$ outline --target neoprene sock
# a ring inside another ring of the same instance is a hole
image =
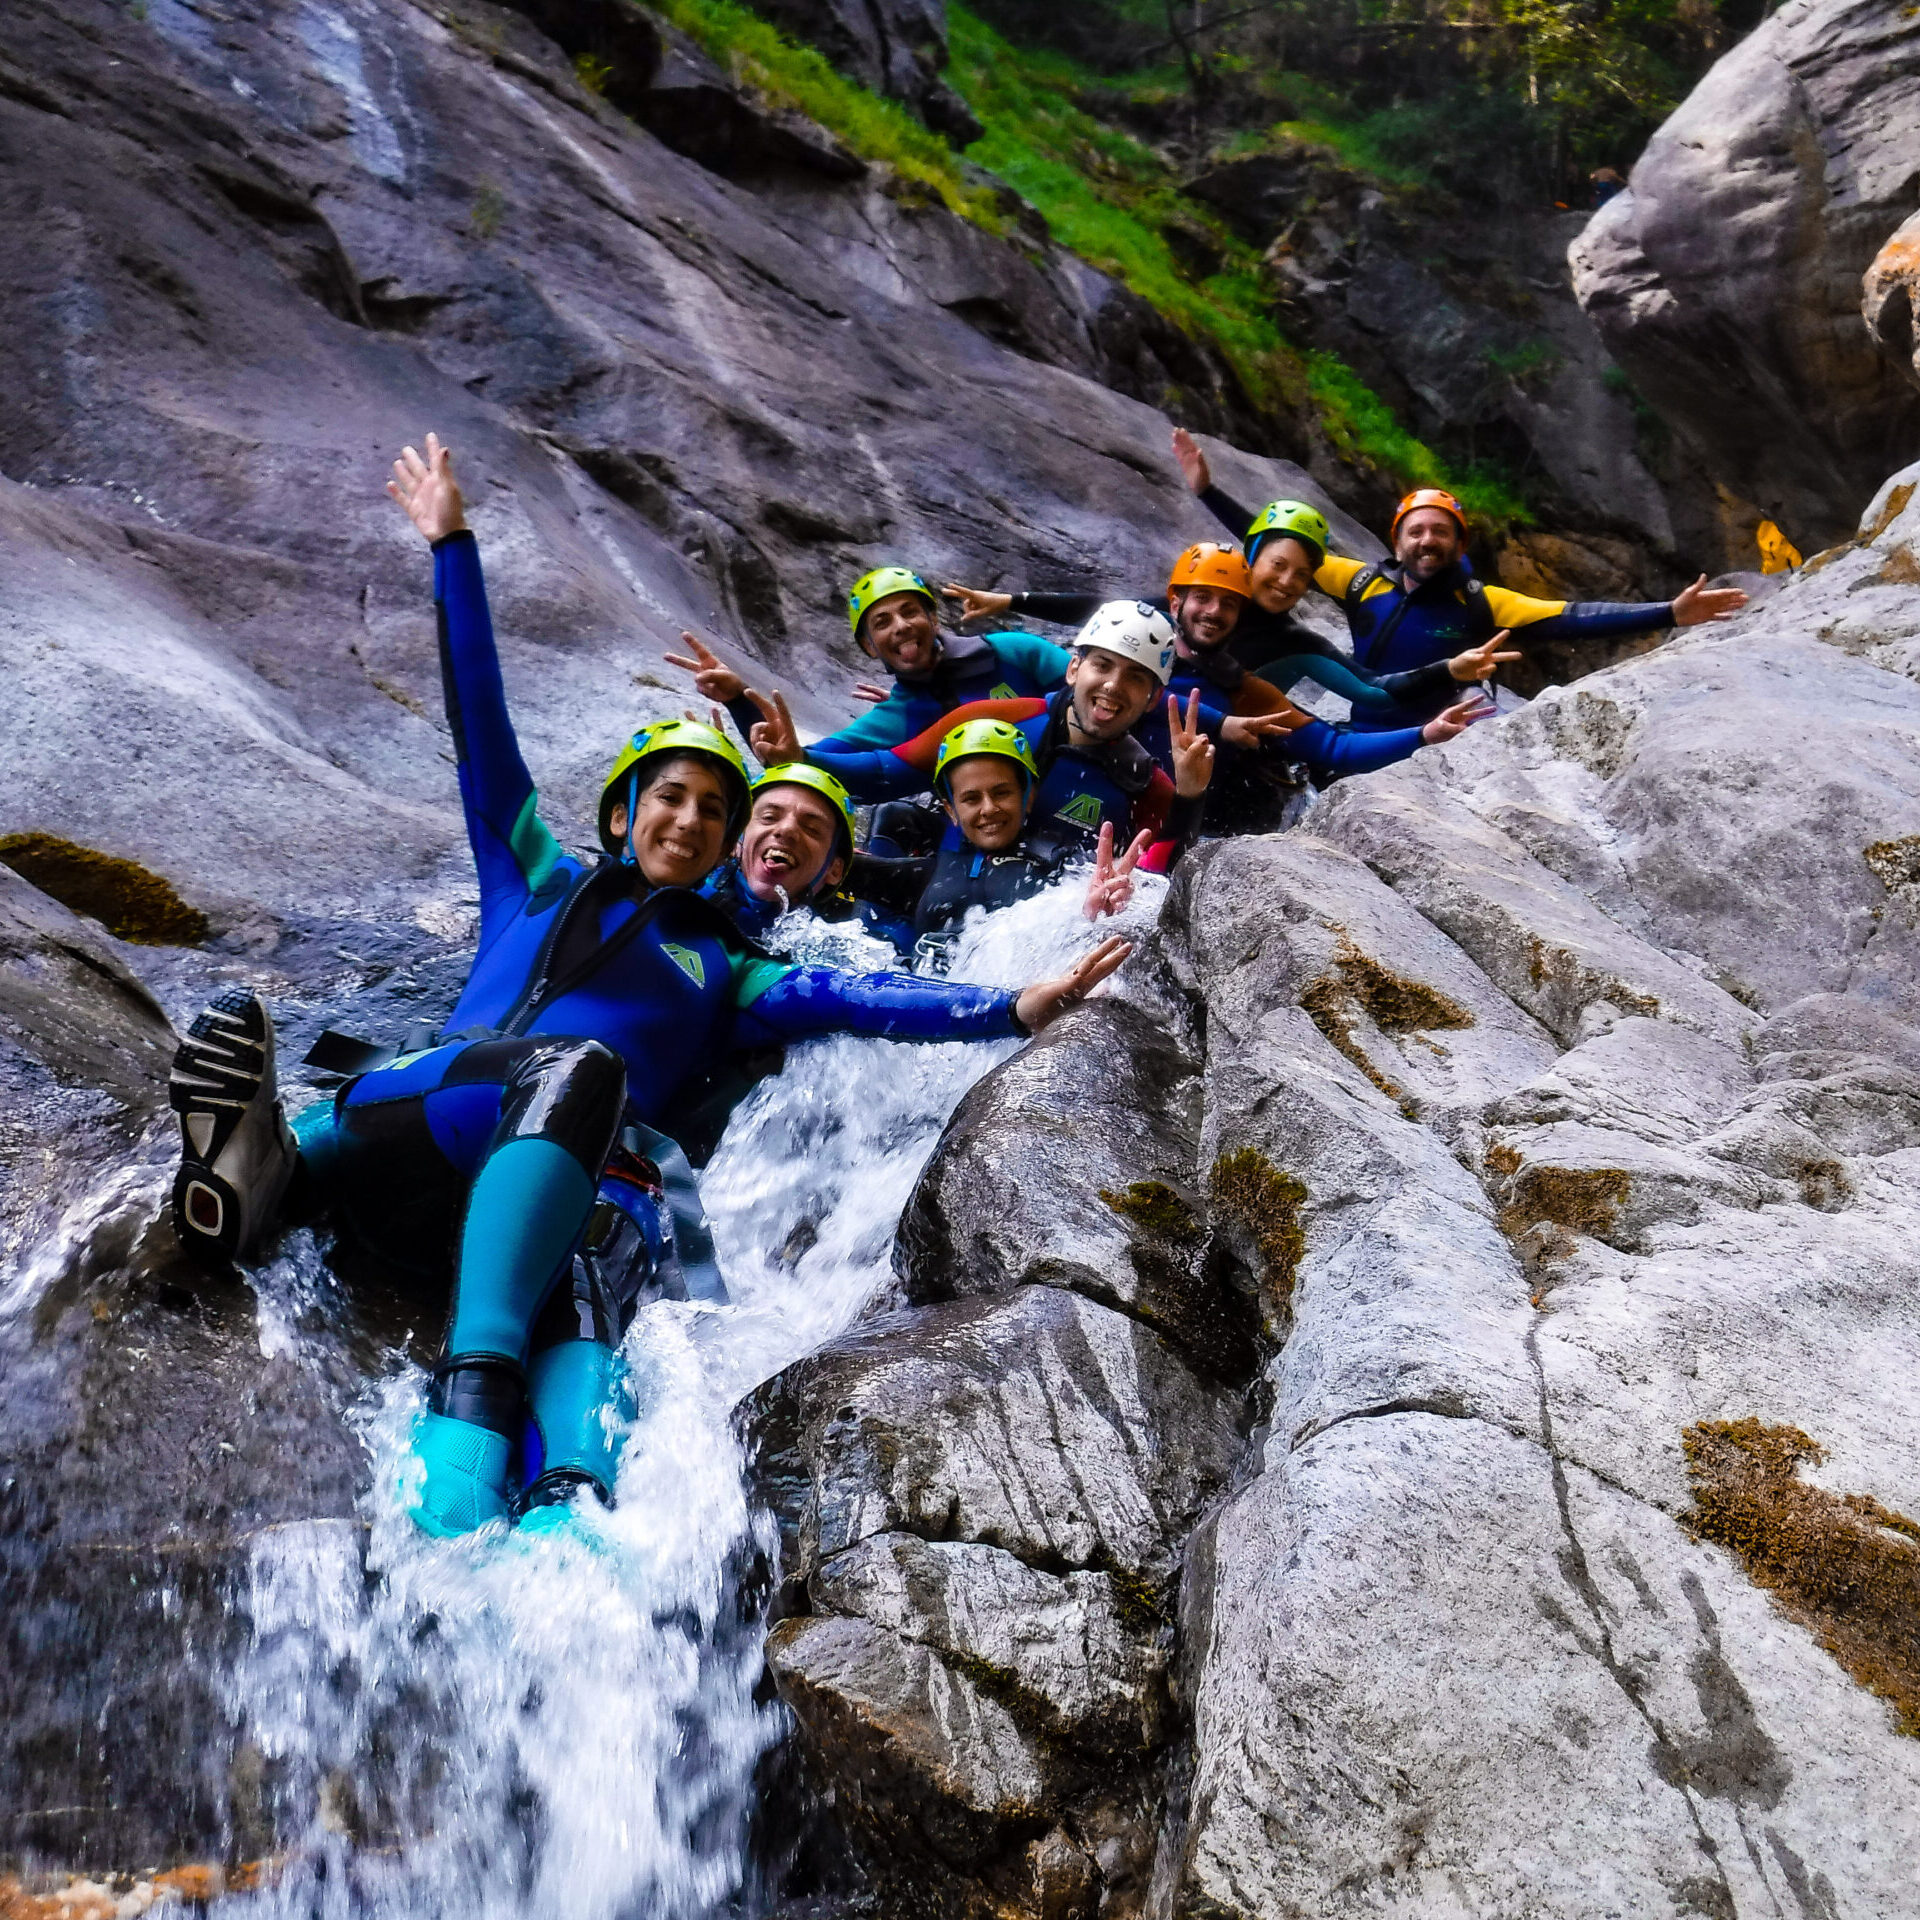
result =
[[[608,1428],[632,1420],[633,1407],[616,1350],[593,1340],[569,1340],[535,1354],[528,1371],[528,1402],[543,1443],[542,1479],[562,1482],[573,1476],[585,1476],[594,1483],[602,1499],[611,1503],[620,1445]]]
[[[490,1356],[519,1365],[535,1313],[582,1230],[595,1197],[595,1184],[571,1153],[549,1140],[511,1139],[491,1154],[472,1183],[462,1233],[453,1318],[446,1344],[448,1362],[468,1356]],[[416,1431],[414,1450],[426,1465],[426,1480],[413,1509],[415,1521],[428,1533],[448,1538],[505,1515],[511,1442],[490,1428],[429,1410]]]
[[[312,1103],[291,1118],[290,1127],[297,1146],[296,1165],[281,1206],[281,1217],[290,1225],[310,1224],[328,1208],[335,1195],[342,1154],[332,1099]]]

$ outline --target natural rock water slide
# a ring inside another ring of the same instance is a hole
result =
[[[1165,418],[1113,389],[1109,294],[1057,262],[1017,269],[931,212],[724,182],[620,120],[516,13],[386,3],[113,7],[17,7],[0,53],[8,342],[30,373],[0,394],[0,599],[10,690],[3,817],[19,865],[139,945],[0,871],[0,1563],[6,1566],[0,1788],[7,1865],[95,1876],[35,1920],[212,1893],[236,1914],[692,1916],[794,1893],[888,1914],[1904,1915],[1914,1909],[1920,1662],[1914,1216],[1920,1130],[1920,695],[1913,686],[1920,471],[1887,483],[1853,538],[1735,626],[1692,633],[1319,803],[1300,833],[1208,847],[1137,914],[1144,949],[1111,993],[1007,1061],[843,1043],[807,1050],[743,1112],[706,1181],[736,1304],[646,1315],[633,1348],[649,1402],[598,1549],[417,1543],[396,1515],[394,1475],[440,1301],[379,1288],[298,1235],[244,1285],[194,1281],[156,1225],[170,1146],[153,1104],[175,1021],[216,983],[260,980],[287,1017],[290,1055],[328,1020],[385,1032],[446,1007],[471,923],[419,565],[376,490],[393,439],[438,424],[467,452],[529,754],[558,813],[579,823],[601,758],[635,704],[678,704],[658,654],[688,619],[842,711],[855,660],[824,649],[833,582],[891,552],[1008,578],[1149,575],[1174,528],[1208,531],[1163,467]],[[973,965],[1010,978],[1074,933],[1060,901],[993,928]],[[1236,492],[1305,484],[1220,449]],[[979,330],[1025,302],[1024,356]]]

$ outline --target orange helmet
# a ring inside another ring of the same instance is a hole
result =
[[[1251,598],[1251,580],[1247,564],[1238,547],[1226,543],[1202,542],[1191,546],[1182,553],[1172,569],[1169,584],[1169,591],[1196,585],[1212,586],[1246,598]]]
[[[1406,517],[1416,510],[1432,508],[1446,512],[1457,521],[1463,541],[1468,535],[1468,523],[1464,508],[1453,493],[1437,488],[1422,488],[1409,493],[1398,504],[1390,531],[1390,544],[1397,539],[1399,528]]]

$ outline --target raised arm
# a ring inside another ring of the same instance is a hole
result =
[[[543,883],[563,854],[537,814],[537,794],[510,721],[477,545],[465,522],[463,501],[452,470],[451,452],[429,433],[424,457],[411,446],[405,447],[387,489],[432,548],[439,647],[446,712],[455,747],[459,787],[480,884],[483,914],[509,900],[518,901]]]

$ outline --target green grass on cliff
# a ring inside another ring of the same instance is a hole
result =
[[[656,11],[681,30],[739,82],[814,119],[862,158],[891,167],[895,173],[941,199],[954,213],[999,234],[1007,226],[992,192],[968,181],[950,146],[894,101],[880,97],[839,73],[817,50],[791,41],[762,17],[734,0],[651,0]]]
[[[1258,253],[1180,191],[1175,175],[1158,153],[1082,109],[1076,98],[1098,83],[1062,56],[1016,48],[962,6],[949,8],[952,82],[987,130],[966,158],[1004,181],[1041,212],[1055,241],[1121,282],[1189,333],[1219,348],[1257,404],[1308,401],[1343,456],[1372,464],[1403,485],[1451,484],[1478,517],[1511,523],[1531,518],[1515,490],[1489,474],[1447,468],[1343,362],[1328,354],[1301,355],[1275,325]],[[652,0],[655,9],[744,84],[811,117],[861,157],[884,166],[976,225],[1005,235],[1008,223],[993,191],[970,179],[948,145],[903,108],[847,79],[811,47],[794,43],[738,0]]]

